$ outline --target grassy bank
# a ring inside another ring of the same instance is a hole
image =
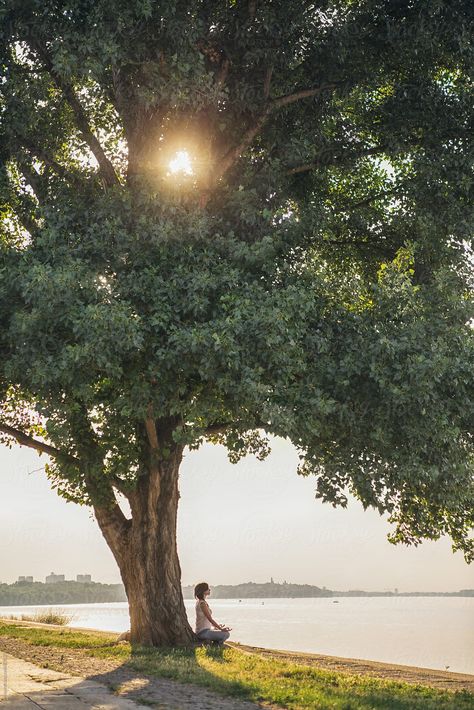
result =
[[[245,653],[234,648],[217,649],[199,648],[190,650],[174,649],[152,649],[115,643],[116,635],[79,632],[69,630],[37,628],[0,622],[0,643],[14,639],[37,652],[42,648],[42,657],[50,668],[56,667],[47,655],[55,650],[74,652],[76,667],[81,658],[102,660],[141,674],[172,679],[205,687],[223,695],[272,704],[293,710],[474,710],[474,695],[465,691],[453,693],[426,687],[334,672]]]

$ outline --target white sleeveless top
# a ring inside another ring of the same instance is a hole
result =
[[[196,609],[196,623],[195,630],[196,634],[205,629],[212,629],[212,625],[211,623],[204,614],[201,606],[202,600],[197,599],[195,607]],[[208,608],[209,613],[212,615],[212,609]]]

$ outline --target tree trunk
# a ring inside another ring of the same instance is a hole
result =
[[[177,513],[179,497],[178,484],[179,467],[182,459],[182,448],[174,445],[169,455],[156,461],[147,474],[140,477],[135,491],[129,496],[132,512],[125,538],[122,533],[119,540],[97,517],[99,524],[118,563],[129,603],[130,619],[130,639],[132,643],[151,646],[189,646],[197,639],[188,621],[182,594],[181,581],[181,571],[177,551]]]

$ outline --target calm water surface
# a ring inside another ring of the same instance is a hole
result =
[[[448,597],[398,597],[344,598],[294,599],[208,599],[216,621],[231,626],[233,630],[230,639],[246,644],[269,648],[308,652],[418,666],[474,674],[474,598]],[[87,627],[120,632],[129,629],[128,608],[126,603],[91,604],[46,606],[46,608],[59,608],[74,616],[70,626]],[[28,613],[45,607],[32,606],[28,607],[0,607],[0,615]],[[193,626],[195,614],[193,600],[185,600],[189,621]]]

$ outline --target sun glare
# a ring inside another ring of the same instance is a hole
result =
[[[193,173],[190,156],[186,151],[178,151],[171,161],[169,163],[169,167],[170,173],[174,174],[178,173],[182,173],[186,175],[192,175]]]

